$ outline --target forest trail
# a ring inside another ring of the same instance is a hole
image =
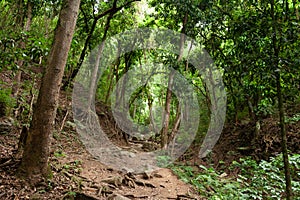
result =
[[[57,139],[53,140],[52,151],[50,159],[50,163],[52,171],[52,178],[43,184],[30,188],[25,181],[17,180],[15,173],[21,159],[14,157],[16,146],[18,142],[18,136],[14,134],[4,135],[0,135],[0,139],[1,143],[0,148],[0,199],[98,199],[156,199],[199,199],[193,187],[183,182],[169,169],[162,168],[149,174],[141,174],[137,175],[121,173],[102,164],[87,153],[77,138],[76,134],[69,135],[65,133],[61,135],[56,135]]]
[[[200,199],[192,186],[181,181],[170,169],[162,168],[150,173],[139,174],[123,173],[102,164],[86,151],[80,140],[73,122],[71,115],[67,113],[67,117],[63,130],[54,132],[51,146],[50,165],[52,171],[51,178],[44,183],[34,187],[29,187],[26,181],[19,180],[16,176],[16,172],[20,162],[20,156],[16,156],[16,152],[20,133],[18,129],[11,126],[12,130],[8,133],[0,135],[0,199],[73,199],[77,200],[94,199],[117,199],[121,200],[132,199],[153,199],[157,200],[172,199]],[[66,111],[70,112],[71,108],[63,107],[64,112],[58,114],[56,131],[59,127],[66,116]],[[112,123],[106,123],[110,125],[104,128],[113,132],[117,130],[110,130],[114,127]],[[60,105],[70,105],[67,101]],[[115,141],[119,144],[123,141]]]
[[[77,134],[73,133],[73,138],[68,138],[68,135],[64,135],[59,138],[59,143],[53,146],[58,149],[64,149],[65,155],[56,159],[55,163],[61,166],[70,166],[78,163],[80,169],[77,174],[70,172],[69,176],[71,177],[76,174],[76,178],[81,181],[81,190],[80,194],[81,196],[85,195],[97,199],[151,199],[199,199],[194,188],[190,185],[183,182],[169,169],[164,168],[148,173],[139,174],[123,173],[115,170],[108,166],[106,166],[91,156],[83,147],[77,137]]]
[[[177,178],[170,169],[162,169],[155,171],[150,174],[141,174],[137,175],[120,173],[110,168],[103,165],[99,162],[91,158],[91,159],[82,160],[82,170],[79,176],[82,178],[83,182],[82,194],[88,195],[93,197],[103,199],[139,199],[197,199],[194,189],[189,185],[184,183]]]
[[[121,200],[136,199],[153,199],[157,200],[174,199],[202,199],[191,185],[187,184],[182,181],[169,169],[163,168],[149,173],[139,174],[123,173],[115,170],[110,167],[103,164],[86,151],[80,140],[72,117],[71,104],[66,94],[62,94],[60,100],[60,105],[56,121],[56,125],[52,140],[50,160],[50,165],[52,173],[49,180],[35,187],[29,187],[26,181],[19,180],[16,176],[16,171],[20,163],[20,156],[16,156],[16,152],[20,135],[20,128],[14,126],[14,121],[7,118],[0,119],[1,128],[0,135],[0,199],[69,199],[80,200],[117,199]],[[240,150],[237,148],[247,145],[253,126],[251,123],[232,127],[231,126],[225,127],[222,136],[214,148],[214,155],[211,159],[217,169],[219,160],[223,160],[229,163],[246,155],[252,155],[253,150],[248,148],[244,148]],[[266,120],[263,122],[262,136],[253,142],[261,147],[255,151],[259,159],[272,155],[280,146],[280,142],[275,120]],[[111,140],[116,144],[120,146],[127,147],[123,137],[122,131],[118,129],[108,108],[102,104],[97,104],[96,108],[101,126]],[[299,152],[299,136],[297,132],[300,128],[300,123],[288,125],[290,146],[295,152]],[[277,141],[270,145],[268,141]],[[205,165],[205,162],[210,162],[204,160],[200,162]],[[226,152],[235,152],[234,155]],[[147,151],[151,151],[150,147]]]

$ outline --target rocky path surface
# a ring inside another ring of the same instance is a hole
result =
[[[18,145],[19,131],[13,129],[9,132],[3,132],[0,135],[0,199],[74,199],[81,200],[92,199],[114,199],[118,200],[139,199],[151,199],[155,200],[174,199],[200,199],[193,188],[179,179],[170,169],[163,168],[149,173],[134,174],[128,173],[123,173],[104,165],[90,155],[85,149],[78,138],[77,134],[73,129],[71,124],[67,124],[67,131],[57,132],[54,135],[51,148],[51,152],[50,163],[52,171],[51,178],[38,186],[30,187],[25,180],[17,179],[16,172],[20,162],[20,157],[17,156],[16,151]]]

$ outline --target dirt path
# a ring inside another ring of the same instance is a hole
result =
[[[0,199],[75,199],[79,200],[92,199],[114,199],[118,200],[139,199],[153,199],[157,200],[172,199],[200,199],[192,187],[178,179],[178,177],[172,173],[171,169],[160,169],[149,174],[125,174],[112,169],[102,164],[91,156],[82,145],[75,130],[67,123],[67,131],[63,131],[55,134],[52,142],[50,162],[52,171],[52,175],[51,179],[42,184],[35,187],[29,187],[26,181],[19,180],[16,176],[16,171],[20,162],[20,158],[15,157],[19,134],[17,130],[4,134],[0,134]]]
[[[73,132],[73,139],[68,135],[62,135],[58,137],[59,143],[53,146],[57,150],[53,149],[54,152],[64,150],[65,155],[57,159],[56,162],[63,166],[70,165],[70,163],[80,163],[77,168],[81,168],[76,175],[81,181],[81,193],[97,199],[153,199],[157,200],[162,199],[199,199],[196,194],[194,188],[178,179],[178,177],[169,169],[163,168],[150,173],[136,174],[127,173],[127,174],[114,170],[109,167],[104,165],[87,153],[77,138],[77,134]]]
[[[138,175],[126,174],[121,174],[114,171],[109,170],[97,161],[90,160],[86,160],[83,164],[83,169],[80,175],[90,181],[83,185],[85,185],[83,189],[84,193],[99,196],[99,193],[103,197],[121,196],[130,199],[196,199],[193,189],[188,185],[178,180],[178,178],[174,175],[170,169],[161,169],[152,173],[147,175],[145,174]]]

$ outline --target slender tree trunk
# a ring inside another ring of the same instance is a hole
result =
[[[169,75],[168,87],[167,90],[165,104],[165,110],[163,122],[163,126],[161,132],[161,147],[162,149],[166,149],[168,141],[168,133],[170,117],[170,110],[172,97],[172,93],[171,88],[173,84],[174,76],[175,75],[174,71],[171,71]]]
[[[113,88],[112,89],[114,82],[114,76],[115,78],[115,83],[117,83],[119,79],[118,72],[119,74],[118,70],[120,66],[121,61],[120,57],[121,51],[121,45],[119,40],[118,45],[118,50],[116,58],[113,65],[110,68],[110,72],[108,80],[109,82],[109,87],[106,94],[105,100],[105,104],[107,104],[108,100]],[[117,90],[115,91],[118,91],[118,88],[116,88]],[[116,76],[113,75],[116,74]],[[118,97],[118,96],[119,95],[115,96]]]
[[[27,4],[27,20],[25,26],[25,31],[29,31],[31,27],[32,19],[32,10],[33,6],[31,1],[28,1]]]
[[[24,0],[18,0],[16,4],[17,10],[16,9],[17,14],[16,17],[17,15],[15,22],[21,26],[19,27],[23,27],[24,23]]]
[[[59,20],[55,31],[54,42],[48,59],[46,72],[43,77],[41,86],[36,106],[34,110],[33,117],[29,131],[24,151],[21,165],[19,169],[20,175],[27,178],[33,184],[39,182],[43,177],[47,177],[49,173],[48,163],[50,140],[55,119],[60,87],[71,43],[75,28],[79,8],[80,0],[65,0],[63,3],[59,18]]]
[[[149,111],[149,130],[155,133],[157,133],[158,132],[155,122],[153,115],[152,108],[153,103],[153,99],[150,93],[148,88],[146,86],[144,92],[145,90],[145,94],[146,92],[147,100]]]
[[[114,76],[114,66],[110,66],[109,74],[107,78],[107,83],[109,83],[108,89],[107,90],[107,94],[106,92],[104,103],[107,104],[112,88]]]
[[[134,0],[126,2],[125,4],[119,7],[117,7],[117,0],[115,0],[113,3],[113,4],[112,8],[109,9],[100,14],[95,17],[94,17],[92,26],[89,32],[87,37],[83,48],[77,65],[66,82],[64,83],[63,88],[67,88],[72,81],[73,83],[74,78],[76,77],[85,58],[87,49],[96,27],[98,21],[103,17],[109,14],[111,16],[112,16],[123,8],[132,3],[136,1],[141,1],[139,0]]]
[[[171,139],[175,137],[177,131],[178,131],[181,119],[181,107],[179,103],[179,101],[176,109],[176,115],[174,124],[171,134]]]
[[[120,58],[121,48],[121,44],[119,40],[118,43],[118,54],[117,54],[118,56],[117,61],[118,61],[117,65],[114,66],[113,71],[114,69],[115,79],[116,87],[115,92],[116,90],[115,97],[116,104],[118,104],[119,94],[120,96],[119,91],[119,85],[117,84],[119,80],[120,78],[119,72],[121,60]]]
[[[286,191],[287,200],[292,199],[292,191],[291,180],[290,167],[288,154],[287,145],[287,137],[285,123],[285,117],[283,105],[283,99],[281,89],[281,78],[279,70],[276,74],[277,95],[278,101],[278,105],[280,120],[280,129],[282,142],[282,148],[284,167],[285,171]]]
[[[161,132],[161,147],[162,149],[166,149],[167,148],[168,138],[168,133],[170,117],[170,106],[172,98],[172,93],[171,89],[173,84],[174,75],[175,75],[174,71],[171,71],[169,77],[167,92],[166,94],[165,111],[163,119],[163,126]],[[182,58],[183,54],[185,38],[186,27],[188,19],[188,13],[186,13],[183,19],[183,27],[182,27],[180,40],[179,47],[179,54],[177,58],[177,62],[180,62]]]
[[[283,159],[284,165],[285,174],[286,192],[286,198],[287,200],[291,200],[293,195],[292,192],[291,180],[290,169],[288,153],[287,146],[287,141],[285,123],[285,117],[283,105],[283,99],[281,89],[281,82],[279,60],[280,44],[278,44],[277,33],[278,29],[277,28],[277,22],[275,16],[275,12],[274,8],[275,4],[274,0],[271,0],[271,14],[273,25],[273,34],[272,40],[273,44],[274,56],[275,60],[274,64],[276,76],[277,93],[278,103],[278,107],[280,119],[281,136],[282,140],[281,142],[282,146]]]
[[[246,93],[246,97],[248,106],[248,111],[251,118],[251,120],[256,121],[256,116],[254,110],[253,104],[252,104],[250,96],[247,94]]]
[[[176,113],[175,122],[173,128],[171,132],[170,141],[172,141],[172,145],[171,154],[173,157],[175,143],[176,137],[176,135],[178,131],[181,120],[181,108],[179,103],[179,101],[176,109]]]
[[[104,32],[101,42],[102,42],[99,47],[95,67],[92,74],[93,74],[92,78],[91,83],[89,94],[88,105],[89,106],[88,111],[90,107],[95,95],[94,95],[96,91],[98,78],[98,74],[99,66],[103,50],[105,43],[105,42],[110,25],[111,20],[113,17],[114,13],[110,13],[110,15],[108,16]],[[113,4],[113,7],[116,7],[117,0],[115,0]]]
[[[99,19],[94,19],[92,26],[85,41],[84,47],[83,48],[81,52],[79,60],[75,68],[72,72],[70,76],[66,82],[64,83],[63,87],[64,89],[68,87],[70,83],[74,80],[79,71],[80,67],[81,67],[85,57],[88,46],[92,37],[94,31],[96,27],[98,20]]]
[[[293,0],[293,5],[294,11],[296,15],[296,19],[299,20],[300,19],[299,15],[299,11],[297,5],[296,4],[296,0]]]
[[[120,106],[124,108],[125,104],[125,98],[124,100],[125,94],[126,85],[128,81],[128,77],[127,73],[129,70],[131,65],[131,61],[133,54],[131,51],[130,53],[128,53],[124,55],[125,61],[125,65],[124,76],[122,84],[121,92],[119,96],[119,98],[117,102],[117,105],[115,106],[119,107]]]
[[[155,133],[157,133],[158,132],[155,122],[153,115],[152,108],[153,103],[153,99],[147,87],[146,86],[145,91],[147,96],[148,102],[149,114],[150,130],[154,132]]]
[[[20,85],[21,80],[22,72],[23,71],[19,70],[18,71],[14,78],[14,84],[12,89],[12,93],[14,97],[18,97]],[[26,32],[30,31],[32,19],[32,4],[29,0],[27,3],[27,18],[26,23],[24,27],[24,31]],[[20,69],[23,67],[24,61],[25,60],[21,59],[17,61],[17,64]],[[20,27],[24,25],[24,15],[17,20],[21,20],[23,21],[19,21]],[[21,49],[25,49],[26,47],[25,41],[21,41],[20,46]],[[22,1],[20,1],[19,9],[23,9],[23,6],[24,2]]]

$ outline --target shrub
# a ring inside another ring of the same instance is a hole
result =
[[[235,161],[231,165],[230,170],[239,168],[240,174],[236,177],[228,177],[226,173],[219,173],[212,168],[207,168],[203,166],[199,166],[202,170],[199,172],[195,172],[191,166],[173,166],[172,169],[182,180],[195,186],[199,192],[200,195],[209,199],[264,199],[284,199],[285,190],[284,167],[281,153],[277,156],[272,158],[268,161],[263,160],[258,163],[250,157],[241,158],[239,162]],[[290,160],[292,180],[292,188],[295,197],[300,197],[300,154],[294,154],[290,156]]]
[[[15,105],[15,99],[11,97],[11,89],[1,89],[0,92],[0,117],[6,116],[10,114],[11,111]]]

